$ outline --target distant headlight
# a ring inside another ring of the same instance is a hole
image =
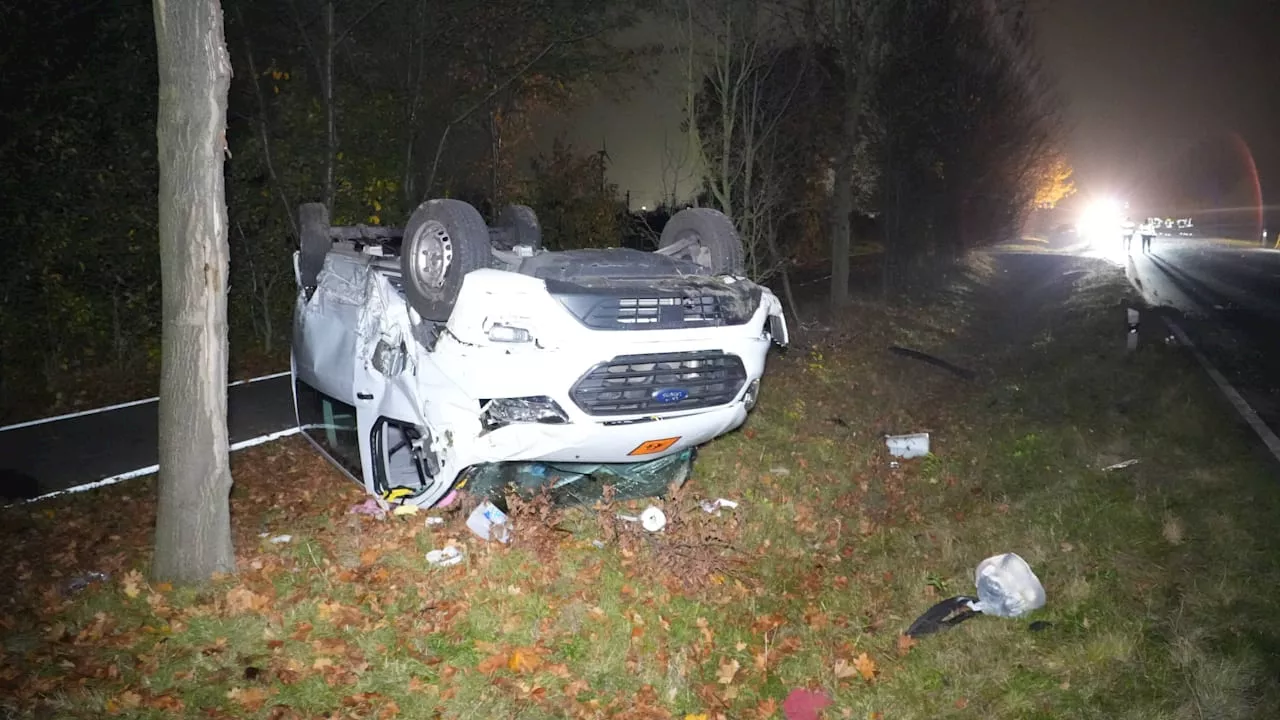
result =
[[[530,396],[532,397],[494,399],[488,402],[480,419],[486,431],[493,430],[507,425],[519,423],[564,424],[569,420],[563,409],[551,398],[544,396]]]

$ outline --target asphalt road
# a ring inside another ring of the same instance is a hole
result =
[[[36,493],[27,488],[20,495],[42,494],[61,490],[148,467],[157,464],[158,404],[155,400],[104,412],[93,412],[47,423],[36,424],[0,432],[0,476],[9,487],[0,489],[9,495],[17,486],[31,484],[17,479],[21,475],[34,479]],[[245,441],[295,426],[290,378],[286,376],[237,385],[228,388],[228,426],[232,443]]]
[[[1129,278],[1151,305],[1178,312],[1177,322],[1274,432],[1280,433],[1280,251],[1200,239],[1156,238],[1150,253],[1142,253],[1136,242],[1131,256],[1123,259]]]

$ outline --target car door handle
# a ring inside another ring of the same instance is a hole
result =
[[[357,393],[356,397],[361,400],[372,400],[374,396],[370,393],[365,393],[361,392]]]

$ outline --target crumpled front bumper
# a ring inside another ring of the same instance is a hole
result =
[[[585,463],[622,463],[652,460],[693,448],[742,425],[756,394],[771,341],[787,339],[779,300],[763,288],[759,304],[745,324],[681,329],[607,331],[588,327],[551,296],[542,280],[507,272],[480,269],[468,275],[448,324],[428,336],[412,313],[385,313],[375,320],[382,341],[367,336],[361,347],[404,347],[407,357],[404,363],[364,362],[355,382],[356,397],[367,397],[377,415],[425,428],[438,471],[430,488],[414,501],[430,505],[447,493],[463,470],[476,465],[517,461]],[[664,402],[650,401],[633,412],[622,406],[593,405],[574,392],[586,375],[623,358],[641,368],[645,357],[706,357],[717,355],[741,364],[731,388],[717,387],[716,405],[683,408],[681,379],[697,376],[698,366],[680,366],[667,375],[650,377],[646,392],[663,393]],[[515,398],[547,398],[562,411],[556,422],[519,422],[497,425],[486,421],[485,412],[492,400]],[[395,289],[385,276],[371,275],[386,308]],[[397,368],[391,377],[378,369]],[[366,322],[367,335],[375,330]]]

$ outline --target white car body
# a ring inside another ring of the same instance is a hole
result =
[[[422,487],[402,501],[429,507],[448,495],[468,467],[515,461],[591,463],[627,463],[657,459],[695,447],[740,426],[753,406],[771,342],[788,342],[781,303],[771,291],[742,278],[670,278],[671,283],[690,281],[759,298],[753,308],[742,308],[739,325],[697,321],[672,329],[654,329],[662,312],[667,319],[696,315],[678,300],[664,305],[634,279],[622,298],[615,289],[602,304],[627,317],[611,319],[613,329],[594,328],[568,308],[572,299],[549,291],[549,280],[522,272],[485,268],[467,273],[449,319],[444,324],[424,321],[405,300],[399,263],[377,246],[338,240],[327,254],[314,291],[300,287],[295,311],[292,365],[298,423],[308,438],[374,495],[414,480],[406,465],[389,461],[390,446],[397,440],[408,442],[416,454],[412,467]],[[526,412],[540,412],[544,421],[498,422]],[[562,411],[562,422],[545,401],[520,401],[547,397]],[[612,394],[635,386],[629,397]]]

